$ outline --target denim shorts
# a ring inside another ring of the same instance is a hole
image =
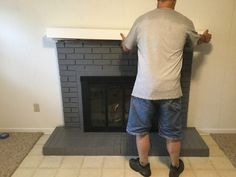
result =
[[[127,128],[127,132],[133,135],[141,135],[149,133],[152,127],[152,119],[157,119],[158,125],[158,131],[160,136],[171,140],[177,140],[182,139],[182,116],[183,118],[182,109],[181,98],[174,99],[160,100],[148,100],[139,98],[132,96],[131,98],[129,115],[128,120]]]

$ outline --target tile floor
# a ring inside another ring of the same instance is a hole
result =
[[[42,147],[45,142],[48,139],[49,135],[44,135],[37,143],[15,172],[12,177],[140,177],[142,176],[133,171],[129,168],[128,161],[130,157],[114,156],[42,156]],[[210,149],[210,157],[184,157],[183,159],[185,163],[185,170],[181,177],[236,177],[236,170],[222,152],[212,138],[208,135],[204,135],[203,138],[208,145]],[[168,177],[168,167],[169,161],[168,157],[150,157],[151,168],[153,177]]]

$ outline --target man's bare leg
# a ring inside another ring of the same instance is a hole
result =
[[[148,164],[148,155],[150,147],[150,141],[149,134],[144,134],[146,135],[136,135],[136,143],[138,151],[140,162],[141,165],[144,166],[147,164]]]
[[[171,161],[172,166],[178,167],[179,165],[180,150],[181,146],[181,141],[179,140],[169,140],[165,141],[167,142],[167,149],[169,153]]]

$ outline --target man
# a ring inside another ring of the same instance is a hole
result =
[[[207,29],[203,34],[199,35],[195,30],[193,23],[186,17],[174,10],[176,2],[176,0],[157,0],[157,8],[143,15],[136,20],[131,29],[127,37],[121,34],[122,40],[122,49],[127,52],[137,45],[138,49],[138,72],[132,94],[128,123],[127,128],[127,132],[136,136],[136,142],[139,158],[135,159],[130,159],[129,163],[131,168],[146,177],[151,176],[150,165],[148,159],[148,154],[150,146],[149,133],[151,126],[151,119],[157,109],[159,113],[159,135],[166,139],[167,149],[169,153],[171,162],[169,174],[169,177],[177,177],[184,171],[184,162],[179,158],[180,154],[182,131],[182,124],[181,99],[182,93],[180,83],[180,74],[182,66],[183,56],[183,50],[186,40],[189,39],[193,46],[203,43],[209,43],[211,36]]]

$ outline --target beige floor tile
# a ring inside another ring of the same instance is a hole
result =
[[[192,169],[190,162],[189,163],[189,158],[187,157],[182,157],[181,159],[183,160],[185,169],[188,170]]]
[[[125,171],[125,177],[144,177],[141,175],[137,172],[136,172],[129,168],[126,168]]]
[[[35,156],[35,155],[39,156],[43,156],[42,149],[43,149],[43,145],[39,144],[36,144],[32,149],[29,154],[31,156]]]
[[[211,147],[214,146],[218,146],[216,142],[214,140],[210,135],[203,135],[201,136],[207,145]]]
[[[50,136],[50,134],[44,134],[44,135],[40,137],[41,138],[37,141],[36,145],[44,145]]]
[[[150,159],[149,160],[151,168],[152,169],[168,169],[169,167],[170,161],[168,157],[163,157],[152,156],[148,158]]]
[[[217,172],[220,174],[220,177],[236,177],[236,170],[221,170]]]
[[[217,146],[213,146],[209,148],[210,152],[210,156],[215,157],[221,157],[225,156],[224,152]]]
[[[125,158],[121,156],[108,156],[104,157],[104,164],[103,168],[107,168],[118,169],[124,169],[125,165]]]
[[[167,177],[169,173],[169,170],[167,169],[151,169],[152,175],[154,177]]]
[[[124,177],[125,173],[124,167],[123,169],[103,169],[102,172],[102,177]]]
[[[80,169],[80,171],[78,177],[101,177],[102,171],[101,169]]]
[[[55,177],[57,170],[58,169],[37,169],[34,175],[32,176],[35,177]]]
[[[208,157],[189,157],[188,159],[190,163],[192,169],[203,170],[212,170],[214,169],[213,165]]]
[[[85,157],[84,158],[84,162],[83,160],[82,168],[102,168],[103,166],[104,157],[102,156],[87,156]]]
[[[193,171],[194,170],[185,169],[181,175],[179,176],[182,177],[196,177]]]
[[[32,177],[35,171],[35,169],[31,168],[20,168],[16,170],[12,176],[13,177]]]
[[[218,173],[217,174],[216,170],[195,170],[194,173],[196,177],[220,177]]]
[[[59,169],[57,172],[56,176],[54,177],[77,177],[77,176],[79,172],[79,170],[77,169]]]
[[[43,156],[27,156],[23,161],[20,166],[20,168],[37,168],[39,166],[43,159]]]
[[[63,159],[63,157],[61,156],[44,156],[42,161],[39,167],[40,168],[60,168],[61,163]]]
[[[65,156],[62,161],[61,168],[70,168],[68,169],[75,168],[81,168],[84,158],[84,156]]]
[[[130,169],[129,162],[130,159],[132,158],[136,158],[138,157],[130,156],[125,156],[125,167],[126,169]]]
[[[230,161],[225,157],[211,157],[209,158],[216,170],[217,169],[234,169],[234,168]]]

